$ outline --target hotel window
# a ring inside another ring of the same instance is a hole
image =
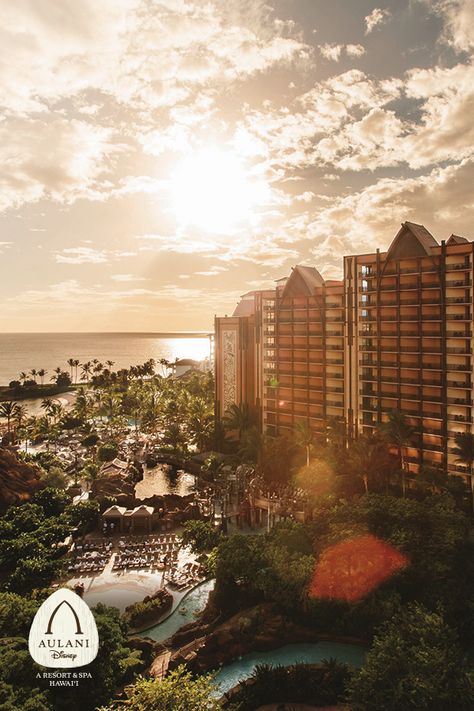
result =
[[[362,287],[361,287],[363,291],[367,291],[369,287],[369,282],[365,279],[363,279],[362,282]]]
[[[372,266],[368,265],[362,265],[361,270],[362,276],[368,276],[372,275]]]

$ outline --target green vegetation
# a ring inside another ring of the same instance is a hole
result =
[[[402,709],[416,709],[420,711],[444,711],[449,708],[458,711],[468,711],[474,707],[474,679],[469,678],[468,670],[455,634],[445,623],[439,613],[431,612],[417,604],[412,604],[382,626],[375,638],[363,668],[354,678],[350,686],[349,697],[352,711],[398,711]]]
[[[189,546],[194,553],[198,555],[209,552],[218,546],[222,538],[222,533],[209,522],[197,520],[189,520],[184,525],[184,530],[181,536],[182,546]]]
[[[348,667],[332,659],[324,660],[319,666],[313,665],[298,664],[287,667],[263,665],[257,666],[249,681],[241,684],[239,690],[231,697],[231,706],[237,706],[239,711],[253,711],[264,704],[285,702],[290,703],[306,703],[320,706],[333,705],[345,699],[345,690],[350,678],[350,673]]]
[[[115,703],[100,711],[120,711],[124,709],[135,711],[217,711],[223,707],[212,695],[215,688],[210,675],[204,675],[194,678],[191,673],[187,672],[185,667],[181,666],[167,675],[162,681],[149,680],[139,677],[134,684],[126,688],[126,699]]]
[[[98,604],[93,610],[99,633],[100,644],[98,656],[87,668],[93,678],[84,680],[78,687],[49,689],[47,683],[35,678],[41,668],[34,663],[28,652],[27,639],[30,625],[36,610],[49,591],[44,590],[37,597],[29,599],[10,593],[0,593],[0,633],[3,639],[0,645],[0,708],[10,711],[17,711],[25,708],[31,711],[94,711],[98,705],[111,699],[119,686],[130,682],[134,674],[144,669],[139,652],[131,650],[127,644],[127,627],[118,610]]]
[[[368,495],[345,501],[328,500],[317,507],[313,522],[305,525],[288,522],[277,525],[270,533],[263,536],[233,535],[223,540],[218,549],[216,564],[216,587],[212,601],[221,612],[229,615],[263,601],[275,602],[286,615],[318,631],[369,638],[375,629],[403,605],[411,601],[418,601],[434,612],[441,606],[447,623],[457,630],[465,646],[474,641],[474,608],[470,603],[474,583],[473,542],[471,526],[448,495],[430,497],[422,501],[403,499],[382,495]],[[318,561],[323,553],[339,542],[354,539],[365,534],[371,534],[407,556],[407,565],[359,600],[354,602],[312,596],[310,584]]]
[[[54,578],[58,576],[62,566],[60,558],[66,551],[61,545],[74,526],[84,530],[90,523],[91,518],[97,516],[98,504],[93,502],[72,507],[69,503],[69,498],[62,490],[46,488],[36,494],[31,502],[17,507],[10,507],[0,519],[0,565],[6,576],[3,588],[26,595],[36,589],[48,586]]]
[[[125,616],[130,626],[135,628],[143,626],[147,624],[151,624],[167,610],[171,608],[172,602],[172,596],[165,590],[160,590],[152,597],[147,597],[142,601],[137,602],[127,607],[125,612]]]

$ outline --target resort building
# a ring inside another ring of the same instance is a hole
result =
[[[401,410],[417,433],[407,453],[407,464],[414,473],[427,466],[439,467],[452,473],[465,473],[452,451],[456,432],[470,431],[473,415],[472,343],[474,243],[454,235],[439,244],[423,226],[405,221],[387,251],[344,257],[342,281],[325,281],[316,268],[298,265],[271,290],[245,293],[231,317],[217,317],[215,325],[216,415],[221,418],[231,403],[250,405],[263,432],[275,436],[293,430],[297,422],[305,421],[315,433],[321,432],[325,421],[331,417],[344,418],[350,439],[371,431],[385,421],[390,410]]]

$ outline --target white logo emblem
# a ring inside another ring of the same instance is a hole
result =
[[[80,667],[88,664],[94,660],[98,652],[99,639],[95,620],[87,604],[76,594],[67,588],[61,588],[50,595],[41,606],[35,615],[29,634],[29,651],[34,661],[45,667],[60,668]]]

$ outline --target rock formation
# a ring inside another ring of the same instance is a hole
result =
[[[30,499],[37,491],[41,490],[44,486],[40,479],[40,470],[37,466],[23,462],[12,448],[0,447],[0,512],[5,511],[9,506],[21,503]]]

